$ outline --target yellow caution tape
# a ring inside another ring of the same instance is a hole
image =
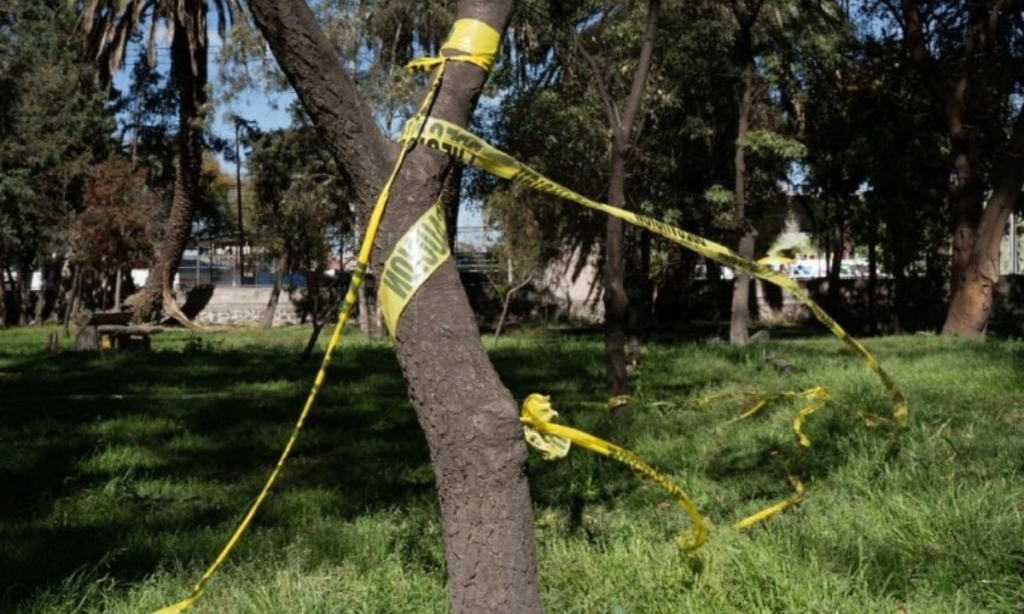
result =
[[[606,407],[610,410],[614,410],[632,403],[632,397],[629,395],[620,395],[618,396],[614,396],[609,398],[606,403]]]
[[[818,386],[807,390],[798,392],[786,392],[768,396],[760,400],[742,414],[729,422],[730,424],[750,417],[759,412],[772,402],[779,399],[786,398],[808,399],[814,401],[798,412],[792,424],[792,429],[802,450],[811,447],[811,440],[802,432],[802,425],[808,417],[827,403],[829,396],[824,388]],[[800,479],[791,473],[787,464],[786,468],[787,476],[795,492],[791,497],[757,512],[735,523],[734,528],[741,530],[748,528],[781,512],[799,503],[803,499],[805,492],[804,486]]]
[[[357,302],[357,295],[367,269],[374,241],[394,182],[414,141],[406,141],[401,147],[391,174],[381,190],[372,212],[345,298],[338,315],[338,319],[312,387],[290,437],[279,459],[263,488],[239,525],[215,560],[203,574],[191,593],[186,599],[156,611],[152,614],[178,614],[185,611],[201,596],[207,583],[223,563],[250,525],[253,518],[275,482],[285,462],[292,450],[326,376],[326,371],[335,349],[341,340],[344,328]],[[446,61],[470,62],[485,69],[493,63],[494,51],[490,52],[490,61],[486,50],[493,48],[496,52],[497,44],[481,25],[487,26],[481,22],[458,24],[462,22],[476,20],[459,20],[451,32],[459,37],[459,48],[472,54],[437,59],[429,67],[439,66],[429,90],[417,111],[416,117],[422,119],[428,111],[442,82]],[[464,39],[475,35],[480,36],[485,44],[476,45]],[[422,69],[422,67],[409,65],[409,69]]]
[[[385,264],[378,293],[378,299],[383,318],[392,337],[396,336],[399,318],[416,290],[450,257],[450,252],[441,200],[439,200],[415,222],[398,242]]]
[[[465,18],[457,20],[450,31],[445,43],[441,47],[442,55],[437,57],[420,58],[412,61],[406,66],[411,70],[427,72],[446,61],[451,60],[474,64],[486,72],[490,72],[500,45],[500,33],[486,23],[478,20]],[[443,55],[446,51],[459,53]]]
[[[787,469],[787,474],[795,493],[789,498],[753,514],[734,524],[733,527],[738,530],[744,530],[781,512],[799,503],[804,498],[805,490],[802,482]]]
[[[545,460],[556,460],[567,456],[572,443],[627,465],[638,475],[648,478],[670,494],[690,517],[692,528],[678,538],[678,543],[684,550],[695,550],[706,540],[706,530],[702,519],[689,497],[674,483],[665,476],[652,468],[632,452],[582,431],[553,423],[558,414],[553,408],[547,395],[531,394],[523,403],[520,420],[524,427],[524,434],[528,443],[539,451]]]
[[[415,141],[444,152],[466,163],[497,176],[517,182],[532,188],[608,214],[655,233],[721,264],[744,271],[756,277],[788,290],[799,300],[837,337],[847,344],[881,380],[892,400],[892,422],[899,426],[905,426],[907,418],[907,404],[901,392],[888,374],[865,347],[853,338],[818,305],[797,282],[738,254],[722,245],[657,220],[589,199],[549,179],[523,163],[495,148],[479,137],[458,126],[439,119],[418,117],[408,121],[400,138],[404,141]]]

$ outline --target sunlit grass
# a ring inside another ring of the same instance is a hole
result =
[[[674,546],[688,520],[655,485],[639,482],[622,466],[578,449],[560,463],[529,460],[545,610],[562,613],[973,613],[1024,612],[1024,342],[994,339],[983,345],[933,337],[871,338],[867,343],[902,387],[911,405],[911,425],[903,432],[867,427],[857,412],[888,413],[889,401],[877,379],[831,337],[775,341],[741,350],[694,341],[649,343],[634,386],[636,402],[627,413],[611,417],[603,408],[603,360],[599,337],[538,332],[487,343],[496,366],[517,399],[536,391],[551,395],[563,421],[634,450],[688,491],[712,527],[708,544],[692,556]],[[45,354],[47,328],[0,330],[0,581],[0,612],[63,612],[144,614],[182,598],[220,548],[262,485],[290,431],[319,363],[297,361],[309,329],[296,327],[262,331],[169,332],[156,337],[150,354],[75,354],[66,338],[60,355]],[[428,455],[389,343],[352,336],[338,355],[300,444],[255,524],[194,609],[195,613],[441,613],[447,610],[442,533]],[[825,385],[833,399],[804,425],[813,447],[801,453],[789,429],[800,400],[781,401],[746,421],[729,423],[762,394],[810,388]],[[790,494],[786,465],[808,486],[802,504],[747,532],[734,531],[731,523]],[[791,370],[777,370],[774,359],[784,359]]]

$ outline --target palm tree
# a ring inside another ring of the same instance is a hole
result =
[[[159,25],[164,24],[170,44],[171,77],[178,94],[179,128],[176,141],[175,163],[176,169],[173,199],[162,242],[144,288],[125,302],[134,309],[137,320],[153,320],[161,309],[188,326],[188,320],[177,307],[172,294],[172,284],[190,235],[194,212],[200,196],[200,181],[203,150],[203,126],[207,102],[208,18],[211,3],[218,18],[218,32],[223,36],[227,27],[241,10],[240,0],[81,0],[69,0],[69,6],[79,14],[81,27],[85,33],[87,53],[98,63],[101,80],[106,87],[123,63],[128,44],[134,32],[146,27],[146,49],[150,64],[154,61]]]

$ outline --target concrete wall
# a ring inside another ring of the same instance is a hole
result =
[[[577,260],[558,271],[550,271],[547,287],[524,291],[517,303],[531,302],[515,306],[518,316],[525,319],[558,317],[567,314],[575,318],[599,323],[602,313],[599,288],[592,275],[571,275],[574,270],[595,270],[592,262],[581,263]],[[216,287],[191,291],[184,310],[203,325],[234,325],[260,323],[272,289],[268,287]],[[802,321],[811,317],[806,307],[789,294],[772,285],[757,281],[751,306],[757,320],[776,323]],[[697,281],[689,290],[693,299],[687,313],[679,315],[681,319],[710,319],[715,313],[727,319],[730,307],[732,281]],[[1003,276],[998,287],[994,303],[993,321],[1024,323],[1024,276]],[[840,305],[832,315],[843,323],[854,323],[868,316],[867,280],[840,280]],[[482,325],[495,318],[500,305],[487,286],[472,276],[463,275],[464,280]],[[939,326],[945,314],[946,302],[926,295],[923,290],[915,295],[908,308],[923,319],[920,327]],[[282,292],[275,316],[274,325],[297,323],[301,320],[303,292],[297,291],[292,295]],[[881,279],[878,283],[878,311],[883,316],[891,308],[892,280]],[[799,281],[815,300],[823,302],[828,290],[828,282],[824,280]]]
[[[201,325],[233,325],[261,323],[272,292],[270,287],[229,287],[202,287],[190,290],[183,306],[183,311]],[[274,319],[274,325],[299,323],[300,319],[300,310],[297,304],[304,294],[298,291],[291,295],[286,291],[282,291],[279,300]]]

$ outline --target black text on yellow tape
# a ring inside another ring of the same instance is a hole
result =
[[[392,336],[396,335],[399,320],[407,304],[418,289],[450,255],[444,216],[440,200],[415,222],[398,242],[385,264],[378,293],[378,298],[383,318]]]
[[[559,197],[592,209],[598,210],[650,231],[724,265],[743,271],[787,290],[808,307],[812,314],[836,336],[847,344],[881,380],[892,400],[892,422],[899,426],[905,426],[907,418],[907,405],[902,393],[888,374],[865,347],[852,337],[819,306],[810,297],[797,282],[754,261],[743,257],[722,245],[657,220],[589,199],[551,180],[512,157],[498,150],[479,137],[456,125],[434,118],[415,118],[407,123],[401,138],[405,141],[411,140],[442,151],[468,164],[495,175]]]

